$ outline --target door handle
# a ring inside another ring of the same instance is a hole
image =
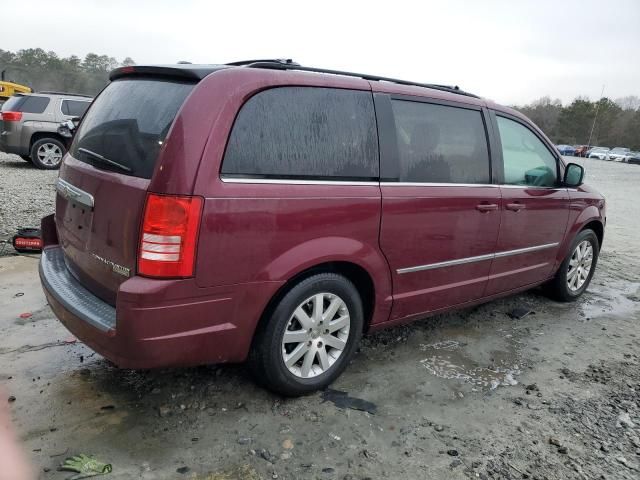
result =
[[[510,203],[506,204],[506,209],[509,210],[516,212],[520,211],[520,210],[525,208],[525,205],[521,203],[515,202],[517,203]]]
[[[476,205],[476,209],[481,212],[486,212],[498,210],[498,205],[496,204],[482,203],[484,204],[480,204]]]

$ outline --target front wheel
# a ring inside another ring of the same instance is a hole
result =
[[[591,229],[587,229],[580,232],[573,241],[570,252],[560,266],[553,280],[547,285],[547,289],[551,296],[560,301],[568,302],[573,301],[580,297],[587,288],[595,271],[596,266],[599,253],[599,242],[595,233]]]
[[[273,392],[288,396],[304,395],[328,386],[343,372],[356,351],[363,328],[363,311],[361,299],[355,286],[345,277],[331,273],[321,273],[303,280],[288,291],[278,303],[270,316],[257,332],[249,359],[249,365],[257,381]]]

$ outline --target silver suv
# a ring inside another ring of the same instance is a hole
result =
[[[66,151],[66,139],[58,134],[57,129],[61,122],[82,116],[92,101],[91,97],[83,95],[53,92],[41,92],[32,94],[18,94],[11,97],[2,105],[0,119],[0,151],[19,155],[25,160],[33,162],[36,167],[44,169],[58,169]]]

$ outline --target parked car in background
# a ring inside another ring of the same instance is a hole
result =
[[[587,145],[578,145],[574,147],[575,149],[574,156],[583,157],[587,156],[586,155],[586,153],[589,148]]]
[[[625,156],[625,162],[629,163],[640,164],[640,152],[629,152],[629,154]]]
[[[368,75],[309,68],[285,61],[263,61],[226,65],[133,66],[116,69],[80,124],[57,180],[55,214],[42,219],[44,245],[39,272],[50,307],[63,324],[88,346],[126,369],[248,361],[257,381],[282,395],[306,394],[331,384],[351,362],[362,334],[455,308],[465,307],[544,284],[551,295],[561,301],[574,301],[585,291],[595,270],[606,223],[605,198],[583,182],[584,168],[565,161],[546,136],[522,114],[453,87],[419,84]]]
[[[50,92],[41,92],[32,94],[18,94],[11,97],[4,103],[0,111],[0,151],[20,155],[25,161],[30,161],[37,167],[43,169],[58,169],[67,150],[65,139],[58,134],[58,128],[61,122],[82,116],[92,101],[91,97],[77,94]]]
[[[610,149],[606,147],[594,147],[587,152],[587,157],[590,158],[597,158],[601,160],[605,160],[608,159],[607,155]]]
[[[576,151],[574,147],[569,145],[557,145],[556,147],[560,153],[564,156],[574,156]]]
[[[624,161],[625,157],[630,153],[630,149],[629,148],[621,147],[616,147],[614,148],[608,152],[608,160],[611,160],[620,162]]]

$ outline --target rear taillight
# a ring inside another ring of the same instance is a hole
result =
[[[3,121],[20,121],[22,118],[22,112],[6,111],[1,113],[1,117]]]
[[[201,197],[183,196],[175,196],[148,194],[145,206],[138,257],[138,273],[145,276],[156,277],[193,277],[197,240],[203,201]]]

